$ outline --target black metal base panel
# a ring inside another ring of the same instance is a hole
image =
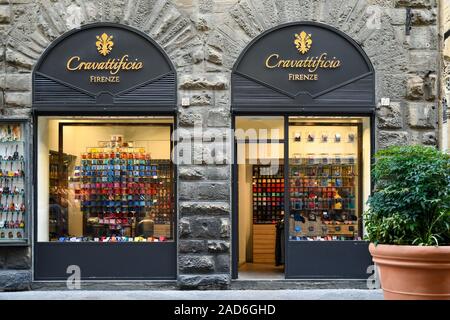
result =
[[[373,264],[372,259],[368,250],[368,242],[362,241],[289,241],[287,249],[287,257],[288,261],[286,271],[286,278],[291,279],[366,279],[371,275],[367,273],[367,268]]]
[[[35,244],[34,280],[66,280],[74,271],[68,272],[68,266],[79,266],[81,280],[107,280],[134,279],[167,280],[176,279],[176,242],[149,243],[37,243]]]

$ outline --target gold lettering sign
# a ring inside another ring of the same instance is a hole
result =
[[[133,61],[129,61],[129,55],[125,55],[118,59],[109,59],[106,61],[95,62],[91,62],[81,61],[81,58],[78,56],[74,56],[68,59],[67,64],[67,69],[70,71],[82,71],[86,70],[105,71],[109,71],[110,75],[115,75],[120,71],[139,70],[143,68],[143,63],[137,60]]]
[[[279,68],[284,69],[305,69],[308,73],[288,73],[288,80],[293,81],[314,81],[319,79],[317,72],[320,69],[336,69],[341,67],[341,61],[335,57],[330,58],[327,53],[323,53],[318,56],[310,56],[300,59],[285,59],[277,53],[272,53],[266,58],[265,63],[266,68],[273,69]],[[306,53],[311,49],[313,41],[312,39],[312,35],[303,31],[294,35],[294,43],[297,49],[302,55]]]
[[[136,59],[130,61],[129,55],[126,54],[119,58],[109,58],[105,61],[83,61],[80,56],[73,56],[68,59],[66,65],[67,70],[75,72],[78,71],[108,71],[111,76],[108,77],[95,75],[90,75],[89,79],[91,83],[116,83],[120,82],[120,78],[118,75],[120,71],[137,71],[143,68],[143,62],[139,61]],[[100,55],[105,56],[111,53],[114,43],[112,40],[114,36],[104,33],[101,35],[96,37],[97,41],[95,43],[97,50]]]

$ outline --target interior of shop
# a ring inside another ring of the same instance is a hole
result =
[[[172,241],[174,232],[173,169],[171,161],[173,118],[88,118],[84,117],[72,118],[39,117],[38,148],[38,241],[112,242],[131,241]]]
[[[284,270],[286,237],[291,241],[331,241],[362,240],[362,224],[361,217],[370,188],[369,166],[370,162],[370,120],[365,118],[345,117],[289,117],[288,133],[284,133],[284,117],[236,117],[237,162],[238,170],[239,267],[238,274],[239,279],[284,279]],[[285,231],[285,183],[287,183],[289,212],[289,230]],[[289,157],[285,162],[284,149],[285,136],[288,141]],[[285,165],[290,179],[285,179]]]

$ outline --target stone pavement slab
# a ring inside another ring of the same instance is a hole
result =
[[[0,300],[220,300],[383,300],[382,290],[337,289],[335,290],[323,289],[325,290],[219,290],[197,291],[165,290],[160,291],[138,290],[105,291],[95,290],[75,290],[43,291],[5,292],[0,292]]]

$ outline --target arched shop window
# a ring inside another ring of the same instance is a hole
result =
[[[176,74],[172,63],[162,49],[150,38],[137,30],[117,24],[96,23],[71,31],[54,41],[41,57],[33,72],[33,111],[35,118],[35,178],[37,182],[35,214],[35,279],[66,279],[67,266],[74,265],[80,266],[81,277],[87,279],[129,278],[144,279],[172,279],[176,277],[175,208],[174,167],[171,160],[172,146],[171,135],[174,129],[174,117],[176,105]]]
[[[255,38],[244,50],[235,63],[232,74],[232,110],[235,128],[245,134],[236,137],[235,145],[233,234],[234,262],[234,277],[260,272],[278,279],[282,273],[287,278],[366,278],[367,267],[371,262],[363,232],[362,213],[371,188],[370,175],[371,154],[373,150],[375,97],[375,72],[368,57],[355,41],[337,29],[316,22],[293,22],[270,29]],[[253,136],[245,135],[254,131]]]

